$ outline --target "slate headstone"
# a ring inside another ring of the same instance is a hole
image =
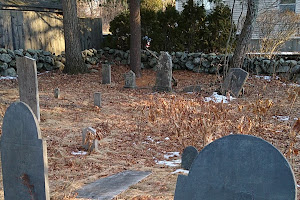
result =
[[[29,199],[49,200],[48,170],[47,151],[46,142],[42,138],[38,122],[34,114],[29,106],[22,102],[17,102],[10,105],[7,110],[3,119],[1,143],[1,156],[3,180],[4,192],[4,198],[8,200]]]
[[[236,97],[238,97],[248,77],[249,73],[244,70],[240,68],[231,68],[228,73],[228,74],[225,78],[224,82],[222,86],[222,94],[226,96],[226,92],[229,92]]]
[[[94,92],[94,105],[100,107],[101,107],[101,93],[100,92],[96,92],[95,94]]]
[[[82,130],[82,145],[85,150],[89,152],[94,151],[92,150],[98,151],[98,140],[96,138],[96,131],[95,129],[91,127],[87,127]],[[87,138],[87,134],[90,134],[89,138]]]
[[[257,137],[246,135],[229,135],[213,142],[206,146],[197,156],[192,165],[188,176],[180,175],[178,176],[174,200],[190,199],[189,200],[203,199],[208,200],[212,199],[233,200],[286,200],[296,200],[296,184],[294,175],[289,164],[282,154],[271,144]]]
[[[39,122],[40,120],[40,116],[39,97],[38,90],[37,69],[36,62],[34,59],[24,56],[26,57],[16,57],[16,58],[18,77],[19,90],[20,100],[21,101],[27,104],[32,110]]]
[[[102,67],[102,84],[111,84],[111,65],[107,64],[103,64]]]
[[[129,72],[124,74],[125,82],[124,88],[136,88],[136,78],[135,74],[131,69]]]
[[[55,88],[54,91],[54,96],[55,98],[59,98],[60,96],[60,89],[59,88]]]
[[[128,170],[105,178],[100,179],[96,181],[95,182],[85,186],[81,189],[77,191],[78,195],[77,198],[93,199],[98,200],[110,200],[122,192],[126,190],[132,185],[137,183],[151,174],[151,172],[135,171]]]
[[[198,154],[198,150],[194,147],[193,146],[189,146],[185,148],[182,154],[182,159],[181,157],[182,162],[181,163],[181,167],[186,170],[189,170],[194,160]]]
[[[159,57],[159,61],[157,66],[156,75],[156,81],[155,85],[153,89],[154,91],[163,92],[168,92],[172,91],[172,57],[166,52],[161,52],[161,54]]]

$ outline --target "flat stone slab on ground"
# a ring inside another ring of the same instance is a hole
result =
[[[77,190],[78,194],[77,198],[95,199],[100,200],[110,200],[122,192],[126,190],[132,185],[136,184],[137,183],[152,173],[150,172],[138,171],[134,171],[126,170],[128,171],[121,172],[117,174],[104,178],[98,180],[92,183],[85,186],[81,189]]]

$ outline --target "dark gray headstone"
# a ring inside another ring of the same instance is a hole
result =
[[[102,84],[111,84],[111,65],[107,64],[102,64]]]
[[[111,200],[117,195],[126,190],[132,185],[137,183],[151,174],[151,172],[133,171],[125,171],[105,178],[100,179],[95,182],[85,186],[81,189],[77,191],[78,193],[77,199],[78,198],[92,199],[103,200]]]
[[[228,73],[228,74],[225,78],[224,82],[222,86],[222,94],[226,96],[226,92],[229,92],[236,97],[238,97],[247,79],[249,74],[244,70],[240,68],[231,68]]]
[[[95,94],[94,92],[94,105],[100,107],[101,107],[101,93],[100,92],[96,92]]]
[[[10,105],[5,114],[2,127],[1,148],[1,157],[3,178],[4,194],[4,198],[9,200],[26,199],[34,199],[49,200],[48,169],[46,142],[42,140],[40,129],[36,118],[29,106],[22,102],[17,102]]]
[[[59,88],[55,88],[54,91],[54,96],[55,98],[59,98],[60,96],[60,89]]]
[[[193,146],[189,146],[185,148],[182,154],[182,159],[181,157],[182,162],[181,163],[181,167],[186,170],[189,170],[194,160],[198,154],[198,150],[194,147]]]
[[[85,150],[90,152],[94,150],[97,151],[98,151],[98,139],[96,137],[96,131],[95,129],[91,127],[87,127],[82,130],[82,145]]]
[[[125,82],[124,88],[136,88],[136,78],[135,74],[131,69],[129,72],[124,74]]]
[[[161,52],[161,54],[159,57],[159,61],[157,66],[156,77],[156,81],[155,85],[153,89],[154,91],[163,92],[168,92],[172,91],[172,57],[166,52]]]
[[[189,176],[179,175],[178,178],[175,193],[175,200],[180,200],[184,199],[195,200],[201,199],[210,200],[220,199],[225,200],[287,200],[296,200],[296,184],[294,175],[289,164],[282,154],[273,146],[269,143],[257,137],[245,135],[230,135],[217,140],[211,143],[200,152],[194,161],[189,172]]]
[[[24,56],[26,57],[16,57],[16,58],[18,77],[19,90],[20,100],[21,101],[27,104],[32,110],[38,120],[39,121],[40,121],[40,117],[39,98],[38,90],[37,69],[36,62],[34,59]]]

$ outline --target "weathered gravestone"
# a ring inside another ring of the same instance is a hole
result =
[[[82,145],[85,150],[90,152],[94,150],[97,151],[98,151],[98,142],[99,142],[96,136],[97,131],[93,128],[91,127],[87,127],[82,130]]]
[[[78,195],[77,197],[80,198],[88,199],[103,200],[110,200],[122,192],[126,190],[132,185],[137,183],[151,174],[151,172],[135,171],[128,170],[105,178],[100,179],[90,184],[85,186],[77,191]]]
[[[94,92],[94,105],[100,107],[101,107],[101,93],[100,92],[96,92],[95,94]]]
[[[40,121],[40,116],[39,99],[38,88],[37,71],[36,62],[34,59],[24,56],[26,57],[16,57],[16,59],[18,78],[19,90],[20,100],[28,105],[36,116],[37,120]]]
[[[189,146],[185,148],[183,152],[181,160],[182,160],[181,165],[182,168],[186,170],[189,170],[194,160],[198,154],[198,150],[194,147],[193,146]]]
[[[155,85],[153,89],[154,91],[163,92],[168,92],[172,91],[172,59],[170,55],[166,52],[161,52],[161,54],[159,57],[159,62],[157,66],[156,75],[156,81]]]
[[[222,86],[222,94],[226,96],[226,92],[230,92],[232,94],[236,97],[238,97],[247,79],[249,74],[244,70],[240,68],[231,68],[228,73],[228,74],[225,78],[224,82]]]
[[[136,88],[136,78],[135,74],[131,69],[129,72],[124,74],[125,82],[124,88]]]
[[[9,200],[28,199],[49,200],[48,169],[46,142],[42,140],[40,129],[36,118],[29,106],[22,102],[17,102],[10,105],[5,114],[2,127],[1,148],[1,157],[3,178],[4,194],[4,199]]]
[[[102,64],[102,84],[111,84],[111,65],[107,64]]]
[[[257,137],[245,135],[230,135],[217,140],[211,143],[200,152],[194,161],[189,172],[189,176],[180,175],[178,176],[174,200],[181,200],[186,199],[191,200],[196,200],[200,199],[207,200],[296,200],[296,187],[295,178],[289,164],[282,154],[273,146],[269,143]]]

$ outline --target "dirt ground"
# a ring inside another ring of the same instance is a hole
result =
[[[174,92],[166,94],[152,92],[152,87],[155,82],[155,72],[151,70],[143,70],[143,77],[137,80],[138,89],[125,89],[123,74],[129,70],[124,66],[112,66],[112,84],[108,85],[101,84],[101,67],[94,66],[100,72],[81,75],[68,75],[57,72],[44,73],[38,76],[41,118],[40,127],[43,137],[47,142],[50,193],[51,199],[75,199],[77,189],[90,182],[129,169],[136,170],[151,171],[152,174],[116,197],[116,199],[173,199],[176,182],[178,174],[171,174],[180,167],[171,167],[157,164],[155,160],[165,160],[164,155],[168,152],[182,152],[186,146],[193,145],[199,150],[206,144],[225,135],[238,133],[254,135],[265,139],[279,149],[290,162],[294,170],[298,185],[300,185],[299,150],[299,131],[295,125],[300,116],[300,88],[284,81],[282,78],[274,78],[270,81],[251,75],[247,81],[244,95],[227,103],[204,102],[204,97],[208,97],[221,86],[218,76],[184,71],[173,71],[174,76],[178,81],[178,85],[174,88]],[[18,80],[0,80],[0,121],[1,125],[7,107],[13,102],[18,100]],[[81,133],[82,129],[89,126],[95,128],[101,137],[99,151],[84,155],[74,155],[71,153],[80,151],[82,142]],[[201,85],[202,89],[201,93],[185,93],[181,90],[188,85]],[[101,92],[102,98],[102,108],[94,106],[94,92]],[[60,88],[61,95],[58,99],[54,97],[54,88]],[[278,116],[289,116],[289,120],[280,120]],[[3,199],[3,188],[1,185],[1,194],[0,199]],[[169,158],[171,160],[180,158]]]

